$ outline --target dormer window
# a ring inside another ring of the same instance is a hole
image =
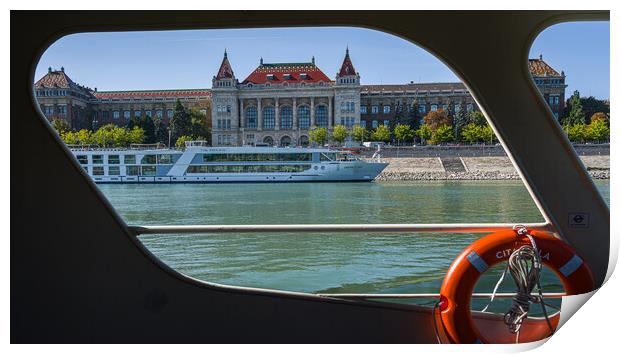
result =
[[[308,74],[306,73],[302,73],[301,72],[300,77],[302,80],[307,80],[308,78]]]
[[[267,74],[267,79],[272,81],[275,80],[275,75],[273,74]]]
[[[290,73],[286,73],[285,75],[284,73],[284,79],[287,80],[291,80],[292,78],[291,74]]]

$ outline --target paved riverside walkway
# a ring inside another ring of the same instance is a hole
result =
[[[507,156],[459,157],[449,156],[451,157],[412,157],[398,158],[394,157],[382,158],[382,162],[389,162],[388,167],[378,176],[377,180],[461,180],[500,180],[511,179],[516,180],[520,179],[515,168]],[[589,156],[579,156],[592,177],[596,179],[609,179],[610,173],[610,160],[609,155],[587,155]]]

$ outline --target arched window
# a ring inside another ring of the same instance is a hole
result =
[[[263,129],[274,129],[275,127],[275,110],[274,106],[267,106],[263,108]]]
[[[309,145],[309,140],[307,136],[303,135],[299,137],[299,145],[305,147]]]
[[[289,106],[283,106],[280,111],[280,117],[281,121],[280,126],[281,129],[292,129],[293,121],[293,112],[291,107]]]
[[[315,121],[317,126],[322,128],[326,128],[328,127],[328,123],[327,108],[325,105],[320,105],[316,107],[315,114]]]
[[[266,136],[265,138],[264,136],[263,143],[268,144],[271,146],[272,144],[273,146],[273,138],[270,136]]]
[[[289,146],[291,143],[291,138],[288,136],[283,136],[280,140],[280,145],[283,147]]]
[[[310,126],[310,108],[307,106],[300,106],[297,113],[298,117],[298,127],[301,129],[308,129]]]
[[[246,109],[245,119],[246,117],[246,127],[252,129],[256,129],[257,127],[257,109],[255,106],[251,106]]]

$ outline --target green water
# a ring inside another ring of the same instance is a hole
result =
[[[542,218],[520,181],[484,181],[474,182],[339,183],[186,185],[100,185],[101,189],[129,225],[179,224],[255,224],[334,223],[509,223],[542,222]],[[395,233],[391,234],[276,233],[266,234],[147,235],[139,237],[145,246],[169,266],[194,278],[223,284],[305,292],[358,293],[393,293],[438,292],[445,272],[455,257],[470,243],[483,235],[478,234]],[[495,272],[480,280],[477,290],[490,292],[497,278]],[[609,204],[609,181],[601,181],[596,184]],[[558,290],[558,283],[549,277],[547,290]]]

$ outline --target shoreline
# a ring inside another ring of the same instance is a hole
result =
[[[453,157],[402,157],[382,158],[381,161],[390,163],[386,169],[375,178],[376,181],[431,181],[464,180],[480,181],[485,180],[520,180],[520,177],[507,156]],[[609,155],[600,155],[596,156],[579,156],[592,179],[601,180],[610,180]]]

